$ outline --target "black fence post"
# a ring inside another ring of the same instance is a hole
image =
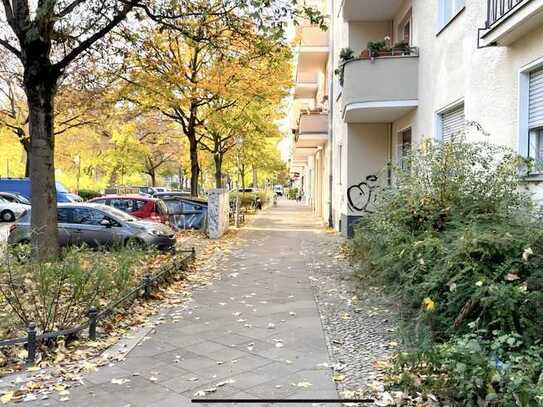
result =
[[[144,298],[149,299],[151,295],[151,274],[149,273],[145,273],[143,277],[143,284],[144,294]]]
[[[88,313],[89,321],[89,332],[88,336],[91,341],[95,341],[96,339],[97,318],[98,312],[97,308],[95,306],[91,306],[89,309]]]
[[[29,322],[27,329],[27,358],[26,362],[27,366],[31,366],[35,363],[37,342],[36,344],[36,324],[33,322]]]
[[[192,259],[195,259],[196,255],[196,252],[195,247],[192,247],[191,250],[191,255]]]

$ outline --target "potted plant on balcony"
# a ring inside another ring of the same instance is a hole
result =
[[[342,48],[339,55],[340,61],[340,66],[336,69],[335,69],[334,73],[338,76],[340,85],[343,86],[344,72],[344,64],[348,61],[354,59],[354,52],[352,49],[348,48]]]
[[[402,41],[395,44],[394,43],[393,49],[396,53],[397,52],[401,53],[401,55],[410,55],[411,51],[411,49],[410,44],[406,41]]]
[[[385,53],[390,50],[386,46],[386,42],[384,41],[379,41],[375,42],[368,42],[367,47],[367,51],[368,49],[369,56],[372,60],[377,57],[384,54]]]

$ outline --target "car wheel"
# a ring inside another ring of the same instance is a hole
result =
[[[126,248],[136,250],[146,249],[146,245],[144,241],[138,238],[128,238],[125,243]]]
[[[15,221],[15,216],[13,212],[9,210],[5,210],[0,214],[0,218],[5,222],[11,222]]]

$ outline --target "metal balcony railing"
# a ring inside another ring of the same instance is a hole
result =
[[[486,29],[490,28],[497,23],[505,19],[522,7],[527,4],[533,0],[487,0],[487,14]]]

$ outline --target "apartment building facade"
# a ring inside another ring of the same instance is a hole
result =
[[[294,184],[298,188],[305,203],[311,207],[316,215],[324,220],[330,217],[330,190],[331,150],[332,146],[329,139],[328,90],[329,83],[330,37],[329,32],[308,23],[303,23],[297,28],[296,67],[296,77],[293,101],[291,112],[291,146],[290,169]],[[327,15],[327,3],[323,1],[314,1],[313,6],[318,8],[323,14]]]
[[[387,163],[394,162],[401,165],[402,157],[424,140],[445,141],[462,132],[474,140],[480,140],[481,131],[470,132],[470,123],[477,123],[485,132],[484,140],[509,147],[528,157],[543,159],[543,0],[332,0],[330,6],[328,77],[329,92],[329,152],[331,156],[331,225],[345,235],[351,236],[353,225],[371,209],[373,201],[379,192],[379,184],[388,181]],[[525,185],[539,197],[543,197],[543,177],[534,174]]]

